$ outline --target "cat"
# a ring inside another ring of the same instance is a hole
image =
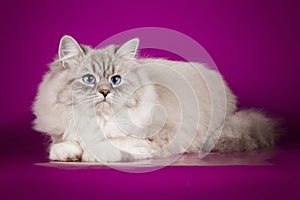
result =
[[[32,108],[35,116],[34,129],[50,136],[52,141],[49,151],[49,159],[57,161],[110,162],[127,161],[139,159],[161,158],[184,153],[206,151],[228,152],[253,150],[274,145],[277,135],[276,121],[268,117],[263,113],[254,109],[244,110],[237,110],[237,98],[217,71],[208,68],[204,64],[170,60],[159,58],[138,58],[137,53],[140,39],[134,38],[121,45],[111,45],[101,49],[94,49],[88,46],[79,44],[73,37],[66,35],[61,38],[57,56],[51,64],[40,85]],[[170,91],[171,86],[178,94]],[[219,130],[221,135],[216,134]],[[167,84],[170,88],[163,85]]]

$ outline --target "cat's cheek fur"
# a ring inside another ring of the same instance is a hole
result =
[[[137,102],[137,100],[134,96],[132,99],[131,97],[127,103],[128,108],[129,107],[133,107],[136,106]]]

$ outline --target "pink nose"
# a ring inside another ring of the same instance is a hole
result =
[[[105,97],[110,93],[110,90],[106,89],[102,89],[101,91],[100,89],[100,93]]]

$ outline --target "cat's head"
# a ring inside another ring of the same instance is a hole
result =
[[[135,58],[138,47],[139,40],[135,38],[126,42],[121,46],[111,45],[102,49],[92,49],[89,47],[79,45],[75,39],[69,36],[63,36],[60,42],[57,63],[56,67],[60,67],[62,71],[69,74],[67,82],[69,83],[69,87],[72,87],[72,104],[84,108],[89,108],[93,107],[98,113],[110,111],[111,109],[116,108],[115,109],[136,104],[136,99],[132,98],[133,89],[139,85],[140,78],[137,74],[132,72],[137,65],[137,61]]]

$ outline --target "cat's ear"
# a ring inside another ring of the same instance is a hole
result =
[[[133,38],[135,39],[132,39],[128,41],[119,47],[119,48],[116,53],[117,56],[122,56],[120,57],[124,56],[135,57],[136,54],[139,46],[139,39],[137,38]]]
[[[77,56],[83,55],[84,53],[83,49],[80,46],[74,38],[68,35],[64,35],[61,39],[59,45],[58,55],[63,67],[67,67],[67,61]]]

